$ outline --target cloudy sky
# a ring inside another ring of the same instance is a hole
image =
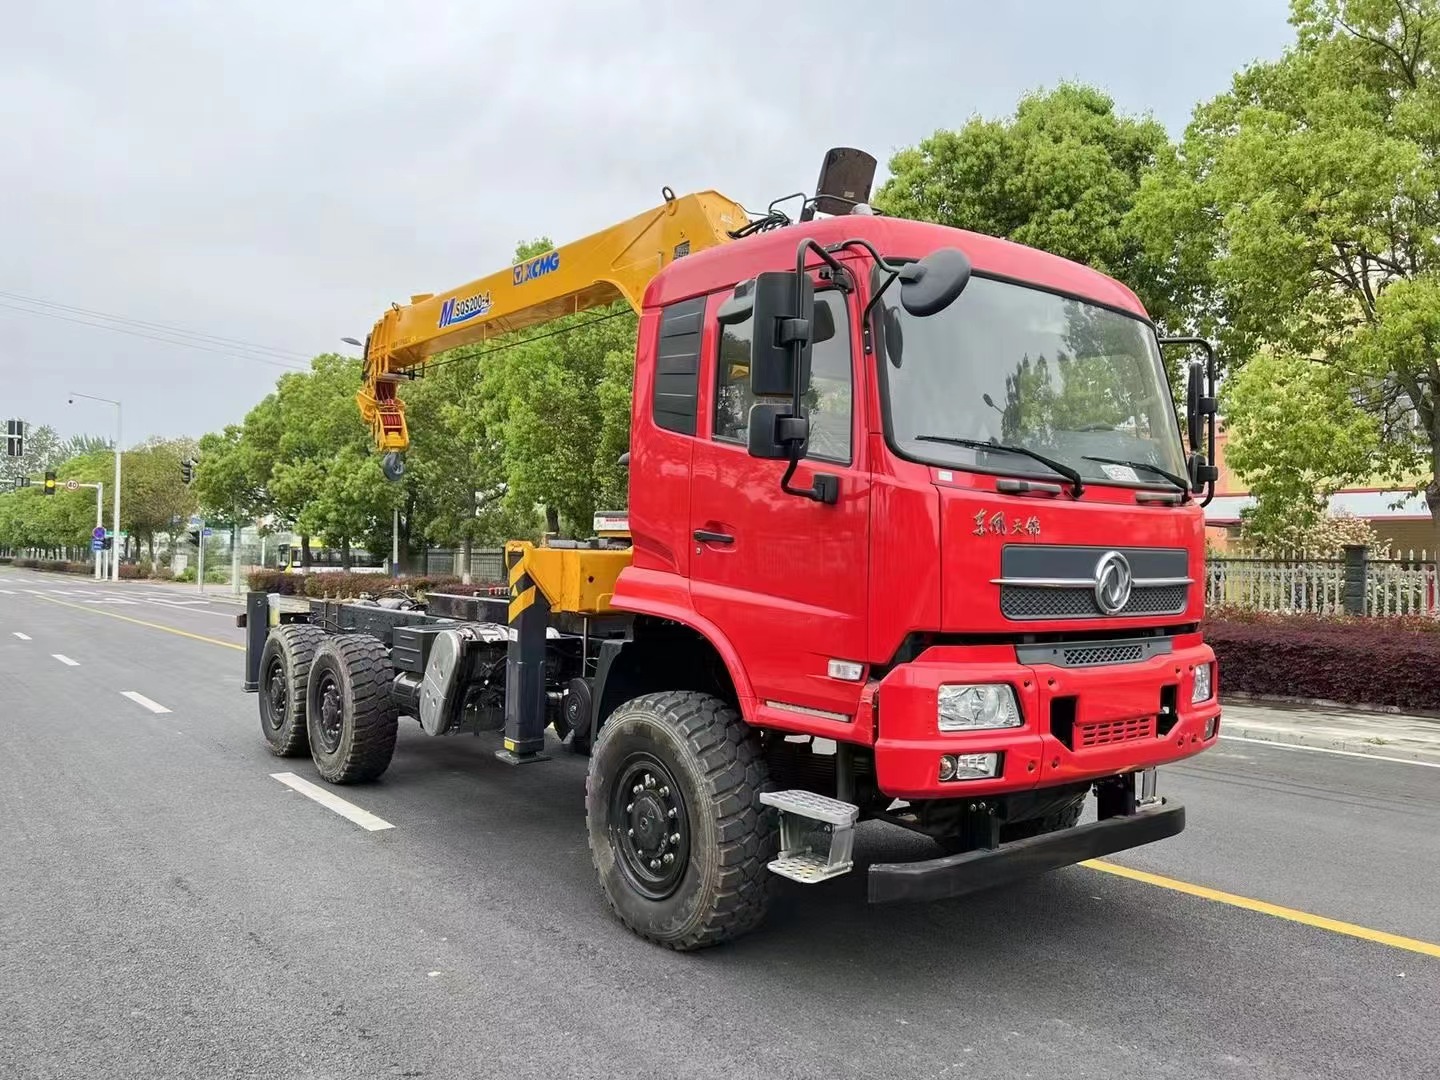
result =
[[[450,287],[507,265],[516,242],[544,233],[563,243],[656,204],[662,184],[681,192],[713,187],[751,207],[813,184],[823,150],[836,144],[866,147],[883,163],[893,151],[975,115],[1007,115],[1022,92],[1074,77],[1106,88],[1126,111],[1152,113],[1178,135],[1197,101],[1224,89],[1236,67],[1279,54],[1289,40],[1285,0],[1009,0],[910,0],[893,8],[847,0],[699,4],[655,0],[394,2],[157,0],[141,5],[74,0],[11,8],[0,48],[0,412],[74,431],[113,432],[113,408],[65,399],[70,390],[124,401],[126,444],[149,435],[199,434],[239,419],[287,366],[365,332],[389,301]]]

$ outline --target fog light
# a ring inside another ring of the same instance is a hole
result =
[[[998,753],[980,753],[945,755],[940,759],[939,776],[941,781],[993,778],[999,775],[1002,756]]]
[[[1212,679],[1213,665],[1208,663],[1195,666],[1193,673],[1194,677],[1192,688],[1192,704],[1209,700],[1212,695],[1213,684]]]

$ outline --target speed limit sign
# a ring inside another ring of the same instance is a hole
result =
[[[80,483],[76,480],[72,479],[65,482],[65,487],[67,491],[77,491]]]

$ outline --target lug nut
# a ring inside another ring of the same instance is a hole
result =
[[[652,870],[659,869],[661,864],[659,859],[651,859],[649,865]]]
[[[647,773],[644,779],[644,786],[647,788],[655,788],[656,782],[653,776]]]
[[[632,828],[627,829],[627,836],[633,838],[635,834],[635,830]]]
[[[668,796],[670,792],[668,786],[663,786],[658,790],[658,795],[663,798]]]
[[[632,794],[639,794],[643,790],[642,785],[636,784],[632,789]]]
[[[671,853],[666,853],[663,857],[663,862],[667,865],[672,864],[674,860],[674,855]]]
[[[676,818],[678,813],[677,809],[672,807],[668,811],[668,817],[672,819]]]
[[[671,843],[678,844],[681,838],[678,832],[670,835],[669,840]]]
[[[634,805],[633,802],[626,805],[626,813],[630,813],[633,812]]]

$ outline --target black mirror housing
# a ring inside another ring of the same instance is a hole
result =
[[[1205,375],[1203,364],[1198,360],[1189,365],[1187,376],[1186,405],[1187,433],[1189,448],[1192,452],[1197,452],[1201,449],[1202,427],[1202,415],[1200,408],[1205,389],[1204,384]]]
[[[814,286],[808,274],[782,271],[760,273],[755,280],[753,295],[753,326],[750,361],[750,385],[752,395],[758,398],[792,396],[797,386],[803,386],[808,379],[815,324]],[[829,331],[834,334],[833,320]]]
[[[940,248],[914,263],[905,264],[899,272],[901,304],[909,314],[921,317],[933,315],[945,309],[958,298],[968,284],[972,271],[972,266],[967,256],[957,248]]]
[[[791,403],[787,401],[766,401],[753,404],[748,417],[748,453],[753,457],[770,460],[783,460],[791,457],[791,443],[798,440],[803,453],[803,447],[808,438],[808,419],[793,417],[791,409]]]

